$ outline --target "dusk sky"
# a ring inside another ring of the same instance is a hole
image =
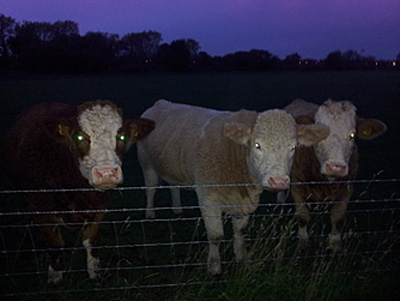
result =
[[[123,35],[127,33],[152,30],[160,32],[165,43],[182,38],[191,38],[199,42],[201,49],[213,56],[254,49],[267,50],[283,59],[287,55],[297,52],[303,58],[323,59],[331,52],[337,50],[345,51],[350,49],[355,50],[364,55],[371,55],[381,59],[395,59],[400,52],[400,0],[0,0],[0,12],[15,19],[19,22],[24,20],[54,22],[60,20],[70,20],[78,22],[81,36],[90,31],[98,31]]]

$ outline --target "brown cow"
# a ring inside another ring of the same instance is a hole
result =
[[[387,128],[385,124],[375,119],[364,119],[357,116],[355,107],[350,101],[336,101],[328,100],[320,106],[298,99],[284,109],[293,115],[298,123],[305,124],[317,123],[325,125],[330,128],[329,136],[312,147],[301,146],[296,149],[291,170],[291,178],[293,182],[331,182],[327,184],[308,184],[292,185],[291,193],[296,205],[296,212],[299,224],[298,234],[300,239],[299,245],[302,250],[308,246],[308,240],[307,225],[310,219],[309,210],[319,211],[330,210],[331,228],[327,251],[336,255],[341,249],[341,234],[345,219],[345,212],[347,208],[347,204],[353,192],[353,184],[341,182],[355,180],[358,164],[358,151],[355,142],[355,137],[368,140],[374,139],[384,133]]]
[[[31,193],[26,196],[31,211],[35,212],[33,217],[35,222],[41,225],[48,247],[54,249],[50,253],[51,260],[49,267],[48,282],[54,284],[60,282],[63,276],[59,249],[65,245],[57,226],[60,222],[82,224],[82,242],[87,252],[87,271],[91,279],[98,279],[100,263],[92,247],[96,242],[99,229],[99,223],[103,218],[106,205],[106,194],[103,190],[112,189],[124,180],[121,168],[122,156],[135,141],[142,139],[154,129],[154,121],[142,118],[123,121],[121,109],[109,101],[99,100],[85,103],[77,107],[54,102],[44,102],[31,107],[20,116],[6,137],[4,147],[5,165],[16,187],[20,189],[35,189],[88,188],[95,187],[98,191],[76,191],[60,193]]]

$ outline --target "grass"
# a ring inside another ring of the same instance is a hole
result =
[[[107,214],[102,228],[99,246],[110,246],[100,249],[103,266],[109,270],[107,280],[100,284],[88,281],[84,270],[85,254],[75,233],[66,232],[69,250],[64,252],[64,263],[67,270],[65,282],[59,287],[49,287],[46,282],[47,258],[45,252],[21,252],[43,247],[43,239],[39,230],[28,225],[32,222],[28,216],[0,216],[0,225],[6,225],[0,232],[0,274],[32,272],[32,275],[0,276],[0,294],[22,294],[9,298],[13,300],[102,300],[334,300],[393,300],[399,295],[399,262],[396,256],[399,251],[399,194],[398,183],[371,183],[358,184],[352,199],[366,202],[351,202],[347,215],[344,255],[333,258],[325,256],[326,236],[329,231],[327,215],[313,216],[311,231],[312,249],[304,254],[297,252],[296,224],[293,218],[293,206],[273,206],[275,195],[269,191],[262,194],[260,207],[251,219],[247,245],[252,261],[245,265],[233,263],[230,221],[225,224],[225,241],[220,248],[224,263],[222,276],[216,279],[208,276],[206,270],[207,246],[204,228],[198,209],[185,210],[183,219],[176,219],[170,209],[158,211],[156,216],[167,220],[156,222],[144,221],[145,196],[143,191],[112,191],[109,205],[110,209],[131,208],[129,212]],[[10,128],[14,118],[23,109],[42,100],[52,100],[75,104],[99,98],[108,98],[122,107],[127,117],[136,117],[160,98],[219,109],[236,110],[243,108],[261,111],[277,107],[281,108],[297,97],[320,103],[329,98],[350,100],[355,103],[361,116],[379,118],[388,125],[388,133],[374,141],[358,141],[360,153],[359,179],[387,179],[399,177],[398,143],[400,98],[400,72],[277,72],[273,73],[230,73],[60,76],[13,76],[0,78],[0,97],[2,104],[0,123],[0,138]],[[124,162],[125,186],[142,186],[143,181],[134,148],[127,155]],[[25,210],[17,195],[0,194],[0,212]],[[169,191],[158,191],[155,200],[157,207],[170,207]],[[197,205],[193,191],[182,191],[184,205]],[[0,188],[5,189],[7,180],[0,168]],[[41,294],[25,296],[25,292],[41,292]],[[11,228],[7,225],[27,225],[21,228]],[[64,291],[60,296],[53,291]],[[180,242],[196,242],[181,245]]]

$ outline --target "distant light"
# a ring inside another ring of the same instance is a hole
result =
[[[300,61],[297,63],[300,65],[303,63]]]
[[[394,60],[392,63],[393,68],[394,67],[396,66],[396,62]]]
[[[380,64],[377,62],[375,62],[375,65],[378,66]]]

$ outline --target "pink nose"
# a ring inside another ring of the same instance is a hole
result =
[[[343,163],[333,162],[329,162],[325,164],[325,171],[327,175],[333,176],[337,176],[342,177],[347,175],[348,174],[348,170],[347,165]]]
[[[92,173],[93,181],[93,185],[102,189],[110,189],[116,187],[118,184],[122,182],[122,171],[120,167],[121,166],[113,166],[115,167],[97,168],[98,167],[93,168]]]
[[[284,190],[289,188],[289,185],[290,181],[289,177],[270,177],[268,180],[268,184],[271,189],[276,190]]]

